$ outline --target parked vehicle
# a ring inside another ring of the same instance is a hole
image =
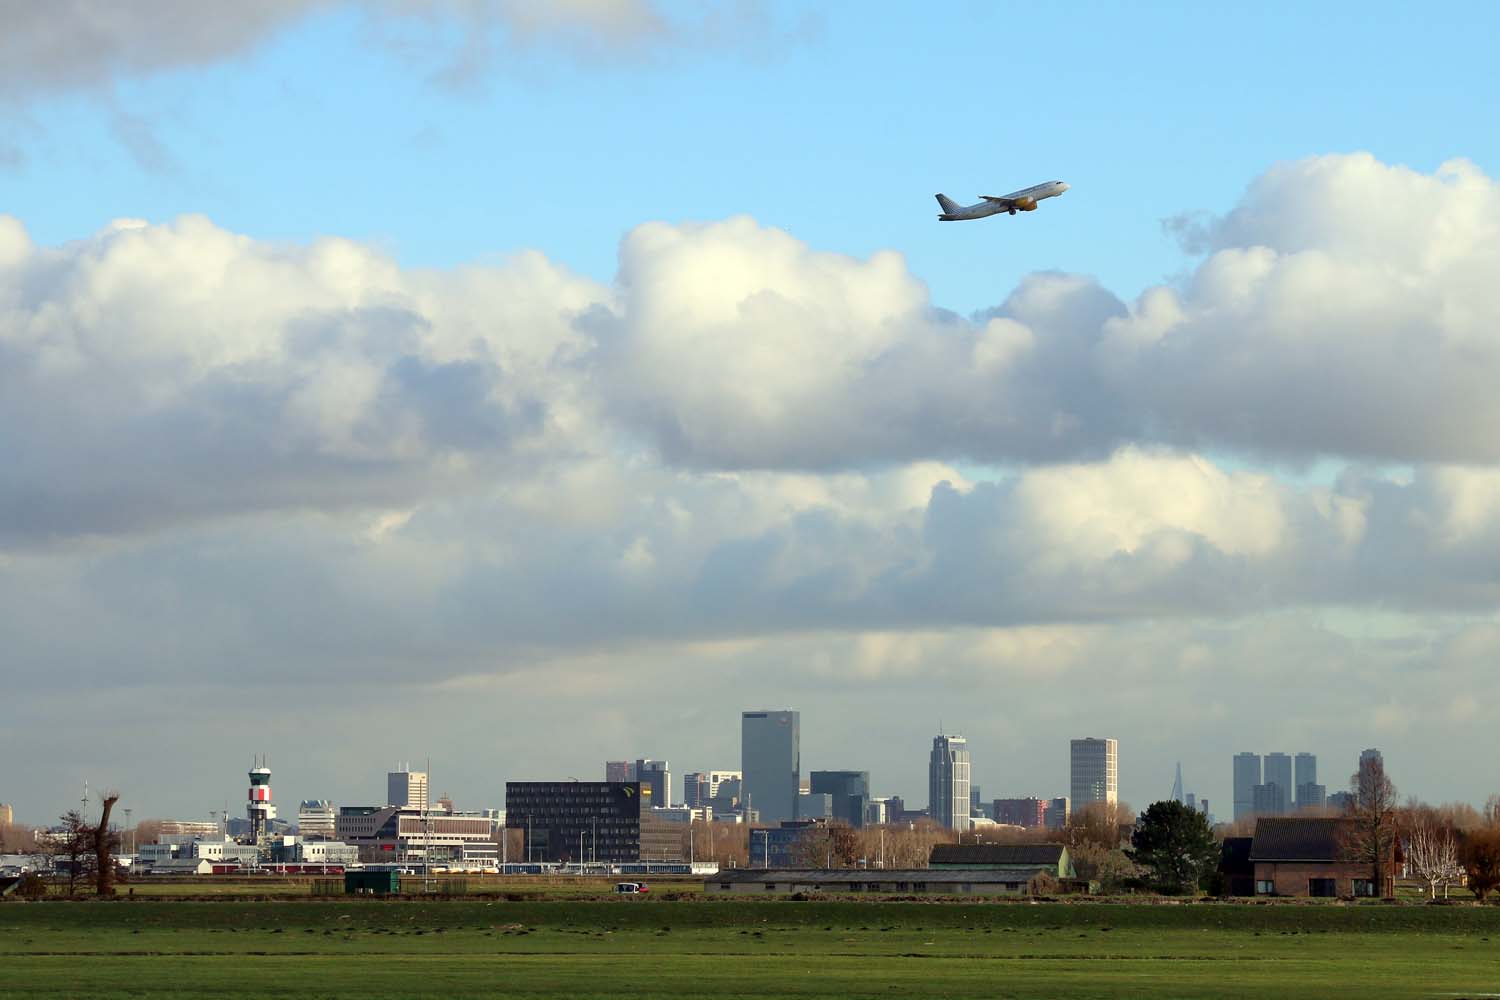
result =
[[[649,886],[644,883],[630,882],[622,882],[616,884],[615,891],[621,894],[642,894],[650,892]]]

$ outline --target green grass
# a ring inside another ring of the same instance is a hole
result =
[[[1205,904],[804,902],[752,900],[451,901],[150,902],[7,904],[0,907],[0,997],[134,996],[165,997],[243,995],[247,992],[332,998],[612,996],[843,997],[938,996],[993,997],[1336,997],[1465,996],[1500,992],[1500,908]]]

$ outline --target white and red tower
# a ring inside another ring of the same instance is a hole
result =
[[[261,843],[269,832],[270,823],[277,815],[272,799],[272,792],[270,781],[271,772],[264,757],[256,759],[255,764],[249,772],[249,784],[247,807],[247,815],[251,828],[251,835],[253,843]]]

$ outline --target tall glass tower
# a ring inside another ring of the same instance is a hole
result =
[[[934,737],[929,764],[929,813],[934,821],[947,828],[962,832],[969,830],[971,799],[970,788],[971,764],[966,738],[954,735],[939,735]]]
[[[742,712],[742,772],[741,801],[759,814],[759,823],[770,825],[796,818],[800,779],[800,713],[792,710],[765,710]]]

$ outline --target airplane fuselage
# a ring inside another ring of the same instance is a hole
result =
[[[982,218],[997,214],[1005,213],[1013,215],[1021,211],[1034,211],[1040,201],[1061,195],[1069,189],[1069,185],[1061,181],[1051,181],[1029,187],[1004,196],[984,196],[983,200],[973,205],[961,206],[942,195],[936,197],[945,211],[937,217],[942,221],[959,221]]]

